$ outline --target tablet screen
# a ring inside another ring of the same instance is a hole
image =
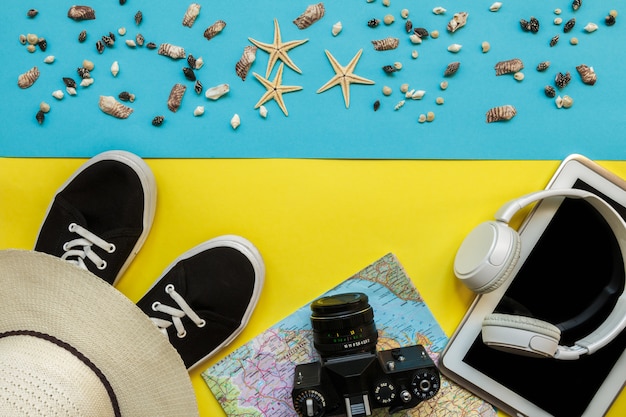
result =
[[[568,345],[588,334],[608,316],[624,287],[624,266],[617,242],[612,231],[600,214],[583,200],[565,199],[494,311],[502,313],[528,315],[555,324],[562,329],[561,344]],[[464,358],[464,362],[505,386],[556,417],[581,416],[626,347],[626,330],[617,339],[595,353],[574,361],[525,357],[495,350],[484,345],[479,334]],[[594,192],[613,205],[622,217],[626,218],[626,209],[579,180],[572,186]]]

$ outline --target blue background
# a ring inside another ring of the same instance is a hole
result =
[[[604,25],[604,16],[624,3],[584,1],[580,11],[571,10],[571,1],[509,1],[497,12],[489,12],[490,1],[392,1],[388,8],[379,0],[325,0],[326,16],[309,28],[301,31],[292,22],[312,1],[202,1],[200,15],[191,29],[180,24],[190,2],[128,0],[124,6],[113,0],[89,3],[96,11],[96,20],[76,22],[66,16],[75,0],[33,1],[3,3],[0,30],[2,100],[0,106],[0,156],[91,156],[106,149],[123,148],[145,157],[294,158],[561,159],[573,151],[595,159],[626,159],[624,101],[625,28],[620,15],[612,28]],[[266,90],[250,73],[265,74],[268,54],[260,50],[245,83],[233,71],[250,37],[262,42],[273,42],[273,18],[278,19],[284,41],[309,39],[288,54],[302,70],[301,75],[285,67],[283,84],[303,86],[303,90],[283,95],[290,116],[285,117],[274,101],[266,103],[270,115],[264,120],[253,107]],[[176,44],[206,63],[196,74],[206,88],[228,82],[232,91],[216,102],[194,93],[193,84],[184,78],[182,68],[187,62],[157,55],[156,50],[126,47],[124,39],[132,39],[140,31],[148,42]],[[345,66],[360,48],[364,51],[354,73],[375,81],[375,85],[351,85],[351,108],[346,109],[339,86],[317,95],[316,91],[335,74],[323,51],[327,49]],[[99,95],[116,95],[125,90],[135,93],[134,112],[127,120],[118,120],[99,111]],[[96,67],[92,74],[95,84],[59,101],[51,96],[52,91],[65,88],[61,77],[69,76],[79,81],[76,71],[84,59],[92,60]],[[573,81],[557,94],[570,95],[576,101],[571,109],[559,109],[543,93],[544,85],[553,84],[555,73],[570,71]],[[399,12],[406,7],[413,25],[439,31],[440,37],[412,45]],[[525,65],[525,79],[519,83],[510,75],[496,77],[493,67],[499,61],[520,57]],[[489,108],[512,103],[517,109],[517,116],[509,122],[486,124],[484,115]],[[48,50],[30,53],[17,41],[20,34],[34,33],[47,39]],[[166,103],[172,85],[181,82],[188,88],[178,113],[169,112]],[[124,26],[128,33],[100,55],[94,47],[97,39]],[[393,108],[405,96],[398,90],[402,82],[427,91],[423,100],[407,100],[401,109]],[[37,64],[42,75],[31,89],[17,88],[17,76]],[[575,68],[579,63],[594,67],[599,78],[595,86],[583,85]],[[401,38],[396,51],[375,52],[370,41],[391,36]],[[453,34],[446,31],[447,22],[458,11],[469,11],[468,24]],[[553,23],[555,8],[561,8],[564,22],[575,16],[577,24],[569,35]],[[445,67],[454,60],[462,64],[444,92],[439,89]],[[208,42],[203,36],[204,30],[219,18],[228,24],[222,33]],[[542,25],[537,35],[520,30],[519,20],[536,16]],[[42,100],[53,107],[41,127],[34,118]],[[372,17],[382,20],[386,14],[394,14],[395,23],[371,29],[366,24]],[[418,115],[434,110],[436,117],[432,123],[417,123]],[[383,73],[382,66],[402,62],[402,70],[390,75]],[[228,123],[235,112],[241,116],[241,126],[234,131]],[[159,129],[151,125],[152,117],[163,114],[167,120]],[[599,30],[589,34],[582,29],[589,21],[599,24]],[[551,66],[546,72],[535,71],[536,64],[549,59]],[[114,78],[108,69],[116,59],[120,66],[120,74]],[[344,30],[333,38],[331,26],[341,20]],[[446,50],[453,42],[464,46],[456,55]],[[448,11],[441,16],[431,13],[434,6],[444,6]],[[193,109],[203,104],[207,113],[194,118]],[[133,16],[140,9],[145,19],[136,27]],[[89,31],[86,43],[76,41],[82,29]],[[33,20],[25,16],[30,7],[40,10]],[[491,51],[482,54],[481,41],[490,41]],[[558,33],[561,41],[551,49],[548,41]],[[57,59],[51,66],[42,62],[48,54]],[[385,84],[393,89],[391,97],[382,96]],[[376,99],[382,103],[377,113],[371,108]],[[434,103],[438,95],[445,99],[443,106]],[[569,38],[578,37],[579,45],[570,45]],[[411,58],[411,50],[418,50],[419,58]]]

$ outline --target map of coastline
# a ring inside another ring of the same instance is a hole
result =
[[[310,319],[310,308],[307,304],[203,372],[202,376],[228,416],[296,417],[291,398],[295,365],[320,360],[314,348]],[[379,334],[377,349],[384,350],[396,347],[422,344],[435,363],[446,344],[447,338],[413,284],[394,255],[388,254],[323,295],[328,295],[349,292],[362,292],[368,295]],[[393,414],[400,417],[446,417],[465,416],[488,417],[497,415],[495,409],[489,404],[442,376],[440,391],[436,396],[412,409]],[[376,409],[373,415],[381,417],[389,415],[386,409]]]

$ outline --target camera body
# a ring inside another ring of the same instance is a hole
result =
[[[318,299],[311,304],[315,346],[321,357],[320,361],[296,365],[292,395],[294,407],[299,416],[308,417],[336,416],[359,417],[370,415],[377,408],[389,408],[390,413],[412,408],[437,394],[440,386],[440,379],[438,370],[422,346],[416,345],[376,352],[377,333],[373,319],[373,314],[366,295],[362,293],[347,293]]]

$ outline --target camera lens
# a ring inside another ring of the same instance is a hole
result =
[[[311,321],[313,329],[314,345],[322,358],[365,352],[375,352],[378,335],[374,321],[373,310],[369,304],[367,295],[363,293],[345,293],[321,298],[314,301],[311,305]]]

